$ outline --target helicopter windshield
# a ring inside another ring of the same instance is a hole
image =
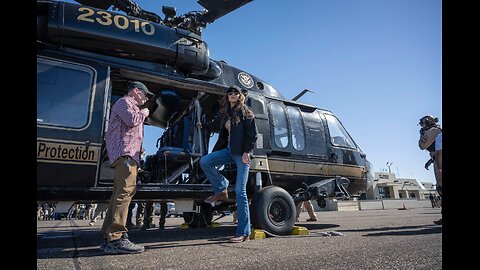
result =
[[[352,139],[347,132],[338,119],[334,116],[329,114],[325,114],[330,134],[331,139],[331,143],[334,145],[352,148],[356,148],[356,146]]]

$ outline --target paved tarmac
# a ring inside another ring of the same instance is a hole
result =
[[[298,226],[303,226],[309,229],[311,235],[297,236],[273,237],[233,244],[226,241],[235,231],[236,225],[232,223],[232,215],[219,219],[219,228],[181,229],[183,218],[167,218],[166,229],[160,230],[153,228],[146,231],[134,230],[129,231],[130,241],[146,246],[146,251],[139,254],[117,255],[106,255],[98,248],[101,241],[100,231],[102,219],[91,228],[86,220],[37,221],[37,269],[212,269],[396,269],[442,269],[442,227],[432,223],[441,217],[440,208],[419,208],[404,210],[368,210],[362,211],[316,212],[319,220],[315,222],[304,222],[308,217],[307,212],[302,213]],[[344,236],[323,236],[328,231],[340,232]]]

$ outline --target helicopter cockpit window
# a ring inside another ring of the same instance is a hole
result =
[[[285,112],[282,106],[278,103],[271,103],[269,107],[270,107],[271,117],[272,115],[274,141],[277,146],[281,148],[284,148],[288,146],[288,139],[287,120]]]
[[[289,117],[290,123],[290,131],[291,135],[292,143],[293,146],[296,150],[301,151],[305,148],[305,136],[303,120],[300,112],[298,108],[294,107],[287,107],[287,113]]]
[[[263,82],[263,83],[259,84],[263,86],[258,88],[262,90],[260,91],[266,96],[274,97],[282,99],[285,99],[285,97],[278,91],[272,86],[270,86],[269,84]],[[257,83],[257,87],[259,86]]]
[[[88,118],[92,84],[94,75],[94,71],[87,67],[43,59],[37,59],[37,124],[78,128],[86,126]]]
[[[253,111],[255,115],[262,115],[265,114],[263,105],[264,106],[262,102],[256,99],[249,98],[250,104],[247,104],[252,110]]]
[[[329,114],[325,114],[325,118],[326,118],[330,134],[331,142],[333,145],[345,147],[356,148],[356,146],[351,138],[345,129],[339,121],[335,116]]]

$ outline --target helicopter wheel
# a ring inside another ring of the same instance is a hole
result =
[[[254,196],[251,207],[251,221],[254,228],[263,229],[271,233],[281,235],[285,235],[291,232],[295,223],[296,210],[294,201],[289,193],[285,190],[277,186],[268,186],[258,191]]]
[[[203,203],[202,204],[200,213],[190,212],[185,212],[184,211],[183,216],[185,223],[187,223],[190,228],[204,228],[208,226],[212,223],[213,217],[213,213],[210,205]]]

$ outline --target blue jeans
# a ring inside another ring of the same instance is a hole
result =
[[[200,161],[200,165],[211,184],[215,193],[220,193],[228,187],[229,181],[221,174],[217,171],[216,166],[229,164],[235,162],[237,169],[236,184],[235,189],[238,218],[238,222],[236,232],[236,236],[248,236],[251,234],[250,221],[249,207],[246,189],[250,164],[244,164],[241,155],[234,155],[230,153],[230,148],[229,147],[213,152],[202,157]]]

